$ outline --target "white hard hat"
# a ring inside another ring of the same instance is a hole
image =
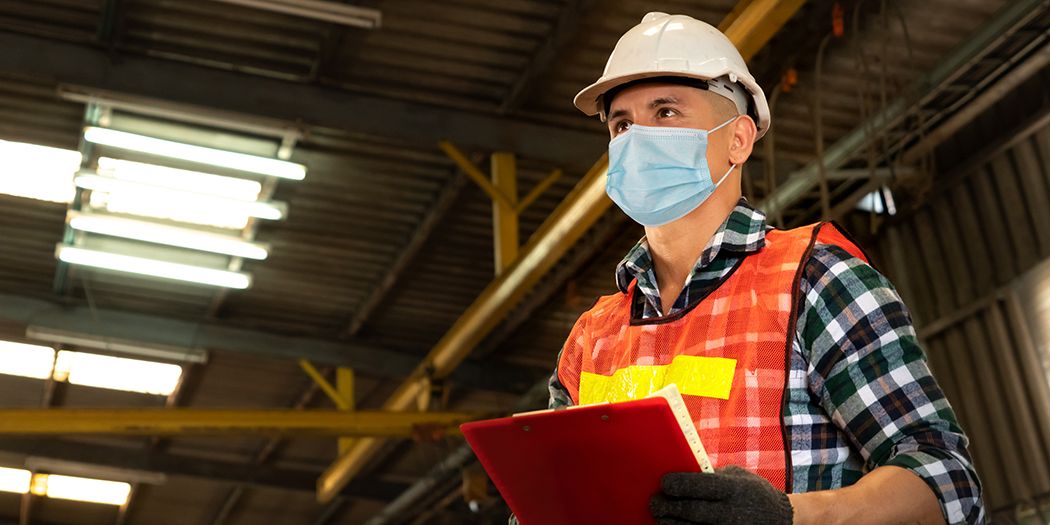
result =
[[[770,114],[764,93],[748,70],[742,57],[731,41],[713,26],[688,16],[653,12],[646,14],[641,22],[622,36],[610,56],[602,77],[579,93],[574,100],[575,106],[588,115],[601,114],[604,120],[605,102],[602,95],[617,87],[638,80],[657,77],[683,77],[707,81],[709,90],[727,97],[736,103],[741,114],[748,114],[746,102],[750,102],[758,129],[756,140],[764,135],[769,126]],[[741,97],[740,84],[747,90],[746,97]]]

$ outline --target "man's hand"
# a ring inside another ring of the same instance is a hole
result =
[[[674,473],[663,476],[661,485],[663,493],[652,497],[650,504],[651,512],[660,525],[708,524],[713,525],[793,525],[793,509],[787,495],[774,487],[763,478],[737,466],[718,468],[715,473]]]

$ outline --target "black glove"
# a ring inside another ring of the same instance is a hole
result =
[[[652,497],[650,503],[651,512],[660,525],[706,524],[711,525],[793,525],[793,508],[787,495],[776,488],[763,478],[737,466],[718,468],[715,473],[670,473],[662,478],[661,486],[663,493]]]

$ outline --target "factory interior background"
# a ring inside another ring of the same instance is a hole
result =
[[[851,232],[906,299],[931,366],[968,435],[992,524],[1050,524],[1050,0],[0,0],[0,525],[413,525],[506,523],[509,510],[455,429],[459,423],[545,407],[547,381],[570,327],[598,296],[615,292],[614,267],[643,233],[604,196],[608,131],[572,106],[572,96],[599,76],[616,39],[650,11],[686,14],[717,26],[737,45],[771,104],[773,126],[744,167],[743,193],[779,227],[790,228],[833,218]]]

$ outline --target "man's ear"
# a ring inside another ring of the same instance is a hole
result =
[[[730,142],[729,161],[735,165],[743,165],[750,155],[753,149],[755,138],[757,134],[757,128],[750,116],[745,115],[736,119],[731,126],[732,136]]]

